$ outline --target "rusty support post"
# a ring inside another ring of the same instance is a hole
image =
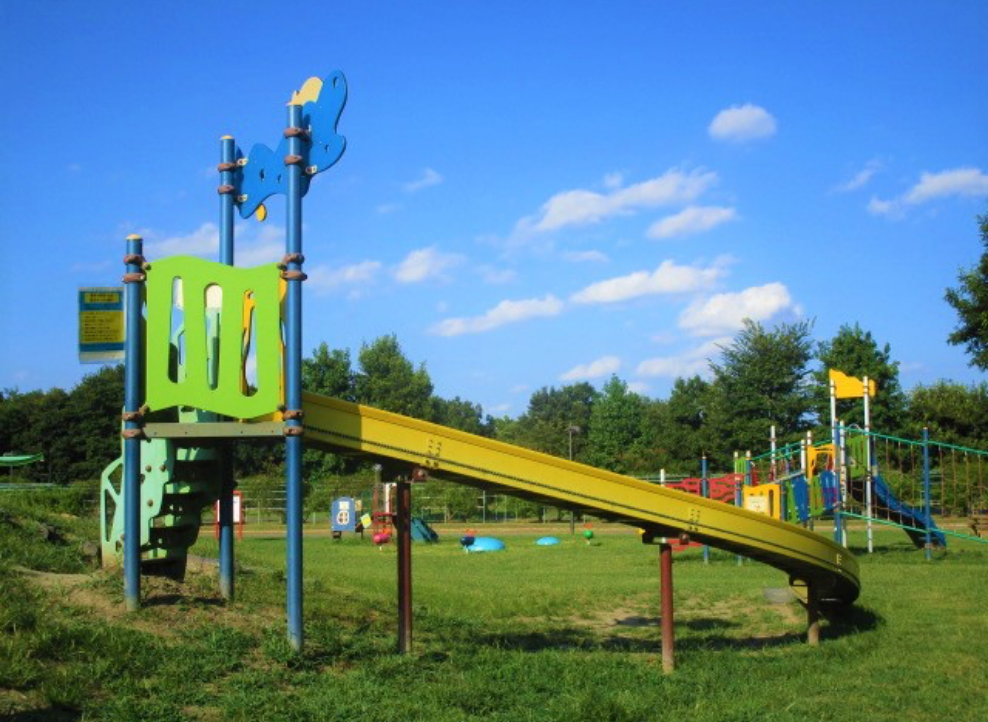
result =
[[[661,616],[662,665],[664,674],[674,672],[675,664],[674,652],[675,648],[673,612],[673,557],[671,545],[663,543],[660,547]]]
[[[811,646],[818,646],[820,641],[820,619],[819,600],[815,582],[807,582],[807,598],[806,602],[807,618],[807,643]]]
[[[412,632],[412,580],[411,557],[411,485],[408,479],[400,479],[397,483],[397,500],[395,522],[397,540],[398,604],[398,651],[401,655],[411,652]]]

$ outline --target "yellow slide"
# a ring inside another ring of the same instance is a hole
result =
[[[787,573],[791,584],[799,590],[812,583],[821,600],[847,604],[857,599],[860,588],[858,562],[845,547],[808,530],[717,501],[647,483],[643,481],[412,418],[310,393],[303,394],[304,423],[306,443],[328,451],[365,454],[385,462],[400,462],[426,469],[438,478],[568,508],[639,527],[656,536],[689,535],[690,539],[765,562]]]

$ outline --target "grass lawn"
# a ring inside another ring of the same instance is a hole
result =
[[[414,654],[395,655],[395,551],[350,538],[338,542],[318,533],[305,536],[306,650],[297,656],[284,641],[284,540],[276,535],[249,535],[238,546],[238,601],[228,608],[217,599],[214,563],[194,564],[185,584],[145,580],[145,607],[134,616],[123,613],[120,575],[91,569],[77,552],[95,522],[21,507],[0,517],[0,720],[216,720],[567,720],[982,720],[988,700],[988,546],[954,541],[929,564],[899,530],[876,529],[877,554],[860,554],[864,594],[847,615],[824,624],[822,646],[812,649],[802,641],[806,615],[796,603],[772,603],[764,590],[787,586],[783,573],[715,551],[706,565],[697,550],[676,553],[677,672],[662,675],[658,626],[658,550],[642,546],[633,530],[603,525],[590,546],[562,525],[550,528],[563,542],[557,547],[536,547],[542,527],[511,531],[493,525],[479,532],[505,538],[505,553],[467,555],[455,543],[464,526],[440,527],[440,545],[414,545]],[[211,535],[205,534],[192,552],[208,561],[217,555]],[[43,541],[35,526],[44,522],[56,527],[61,541]],[[855,528],[851,545],[859,549],[865,537]]]

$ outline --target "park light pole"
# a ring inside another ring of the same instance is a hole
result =
[[[568,438],[569,461],[573,461],[573,434],[580,434],[582,431],[580,427],[575,425],[571,425],[567,428]],[[571,535],[575,535],[575,511],[571,509],[570,522],[570,531]]]

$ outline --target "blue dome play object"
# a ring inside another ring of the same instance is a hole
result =
[[[464,548],[470,553],[481,552],[493,552],[505,550],[505,545],[501,540],[490,537],[476,537],[472,545]]]
[[[540,538],[536,541],[536,545],[543,546],[550,546],[557,545],[560,543],[559,539],[553,536],[548,536]]]

